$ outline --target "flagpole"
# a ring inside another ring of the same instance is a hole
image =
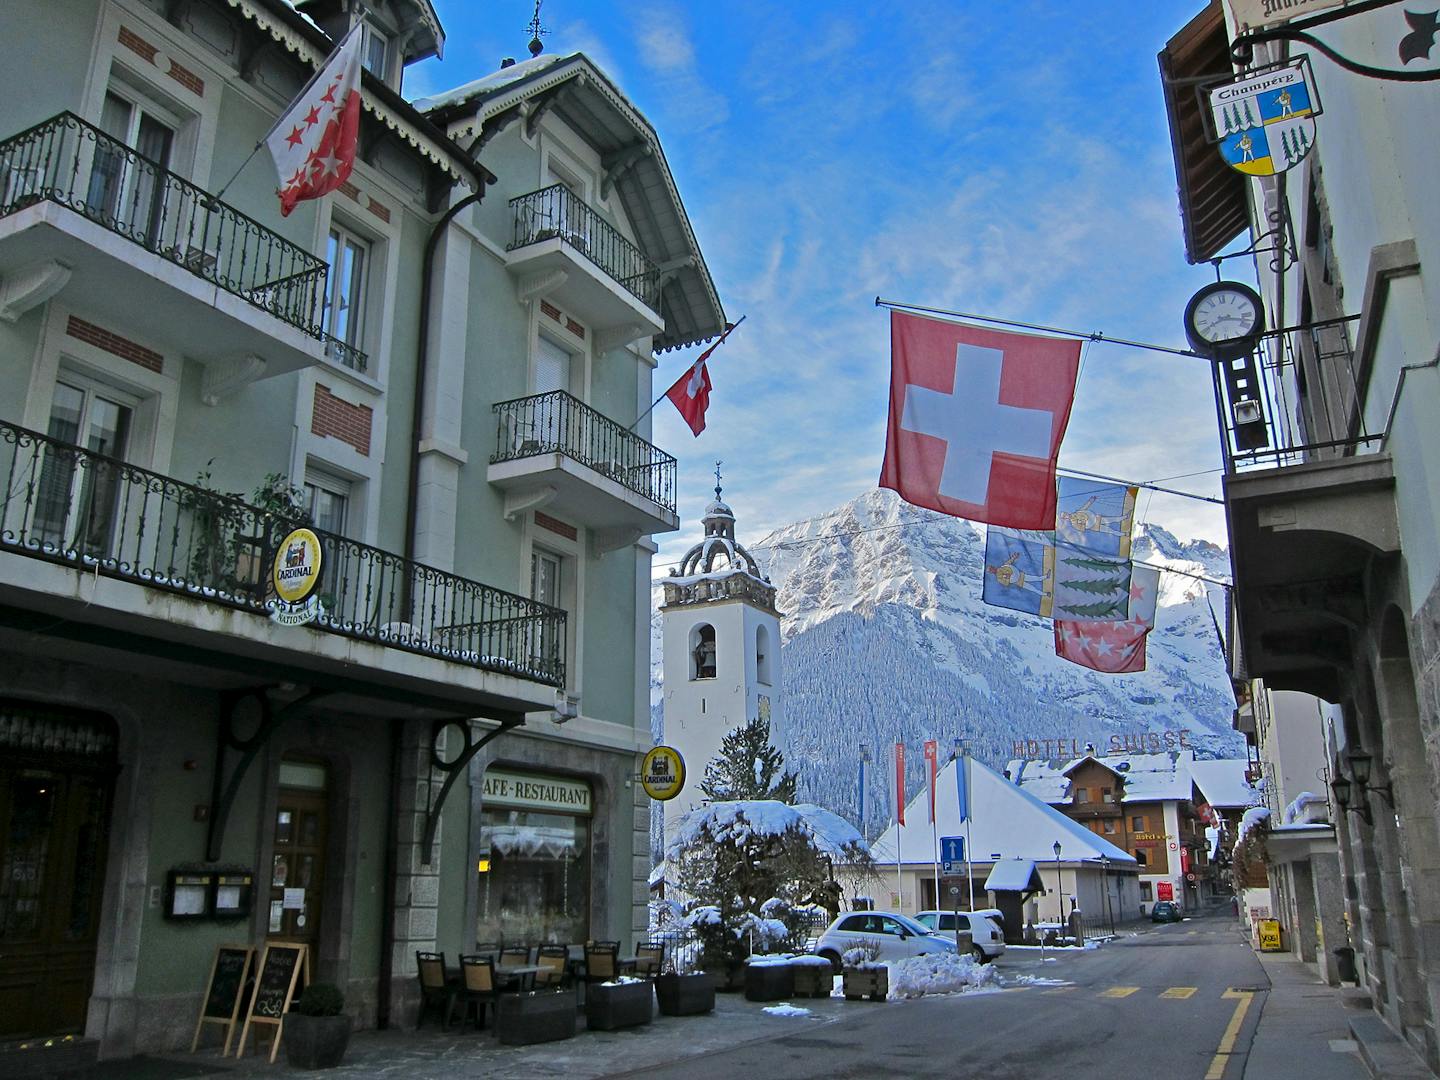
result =
[[[970,793],[971,771],[969,765],[970,756],[966,747],[962,755],[962,766],[965,770],[966,806],[966,817],[965,822],[966,836],[965,849],[967,872],[967,882],[969,894],[969,909],[974,912],[974,889],[971,836],[970,830],[972,816],[970,802]]]
[[[1056,334],[1091,341],[1097,341],[1200,359],[1207,359],[1193,351],[1120,338],[1110,337],[1099,331],[1085,332],[943,309],[925,307],[884,300],[877,295],[875,299],[875,306],[989,323]]]
[[[661,393],[636,419],[626,430],[633,432],[636,426],[657,407],[660,402],[667,396],[669,388]],[[706,356],[723,342],[730,332],[743,323],[748,316],[743,314],[740,319],[726,327],[717,341],[706,350]]]

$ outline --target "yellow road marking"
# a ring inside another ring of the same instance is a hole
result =
[[[1216,1053],[1211,1062],[1206,1074],[1205,1080],[1222,1080],[1236,1041],[1253,996],[1252,991],[1239,991],[1227,989],[1221,997],[1228,999],[1237,999],[1238,1003],[1230,1021],[1225,1030]]]
[[[1168,999],[1177,1000],[1188,999],[1196,993],[1198,988],[1194,987],[1173,987],[1166,990],[1159,995],[1163,999]]]
[[[1042,993],[1054,994],[1070,992],[1079,988],[1074,985],[1067,985],[1045,989]]]
[[[1137,992],[1141,988],[1134,986],[1116,986],[1102,992],[1100,996],[1108,998],[1122,998],[1127,997]]]

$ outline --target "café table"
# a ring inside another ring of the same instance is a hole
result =
[[[498,982],[507,983],[514,983],[516,989],[523,991],[533,988],[534,978],[542,969],[539,965],[527,965],[496,965],[493,969]]]

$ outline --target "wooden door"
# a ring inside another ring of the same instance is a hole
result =
[[[317,954],[325,877],[325,856],[328,828],[327,798],[324,790],[303,790],[281,787],[279,791],[274,827],[274,850],[272,860],[268,937],[310,944],[312,956]]]
[[[113,772],[29,764],[18,754],[0,766],[0,1038],[82,1033],[93,979]]]

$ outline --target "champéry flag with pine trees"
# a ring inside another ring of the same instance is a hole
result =
[[[281,216],[287,216],[299,201],[318,198],[340,187],[352,173],[357,146],[361,103],[360,81],[362,40],[358,23],[329,57],[324,67],[305,87],[263,140],[274,160],[280,184]]]

